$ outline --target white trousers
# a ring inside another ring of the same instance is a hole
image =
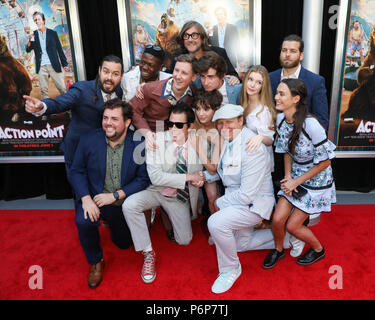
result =
[[[192,239],[192,232],[190,210],[190,202],[183,203],[177,199],[163,196],[159,191],[149,190],[143,190],[128,197],[124,202],[122,206],[124,216],[131,233],[134,245],[136,251],[141,251],[151,244],[150,235],[144,213],[145,210],[148,210],[161,205],[168,215],[171,221],[173,227],[174,235],[176,242],[181,245],[188,245]]]
[[[262,217],[255,213],[247,206],[231,206],[223,209],[211,215],[208,221],[208,228],[216,246],[218,265],[220,273],[229,271],[237,267],[239,263],[237,252],[241,252],[251,250],[275,249],[275,245],[271,229],[258,230],[254,231],[254,226],[262,221]],[[289,239],[290,235],[287,232],[284,241],[284,248],[290,248]]]
[[[62,72],[57,72],[53,69],[52,65],[43,65],[42,67],[41,65],[38,75],[38,81],[39,81],[42,98],[43,99],[49,98],[49,93],[48,95],[49,87],[49,76],[52,79],[56,87],[60,93],[60,94],[64,94],[67,91],[64,79],[64,73]]]

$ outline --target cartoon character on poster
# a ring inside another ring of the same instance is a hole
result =
[[[143,38],[152,39],[147,42],[158,45],[171,54],[179,47],[175,39],[184,23],[190,20],[195,20],[202,24],[205,28],[210,41],[211,45],[218,46],[225,48],[232,63],[238,72],[245,72],[249,65],[250,56],[249,27],[249,1],[243,0],[234,1],[228,0],[166,0],[162,1],[150,0],[130,0],[130,7],[132,29],[137,31],[133,33],[133,38],[135,62],[139,61],[142,50],[139,39],[137,25],[142,26],[144,35]]]
[[[339,137],[339,145],[346,146],[374,146],[375,130],[375,2],[371,2],[363,0],[352,0],[350,20],[348,30],[347,39],[344,80],[341,101]]]

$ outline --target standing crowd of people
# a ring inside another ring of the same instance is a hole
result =
[[[310,215],[329,212],[335,200],[335,187],[330,162],[335,156],[333,143],[327,139],[328,107],[324,78],[300,66],[304,56],[303,40],[298,35],[288,35],[282,42],[280,56],[281,68],[270,73],[261,65],[251,66],[241,80],[224,49],[209,44],[207,35],[202,25],[195,21],[189,21],[182,27],[177,40],[181,48],[172,57],[170,65],[165,68],[163,49],[154,45],[146,45],[139,65],[125,73],[121,59],[113,55],[103,57],[95,80],[77,82],[65,93],[55,98],[40,100],[24,95],[26,112],[39,116],[71,110],[72,119],[61,147],[64,152],[67,176],[74,190],[76,215],[75,219],[80,242],[89,264],[88,284],[90,288],[97,288],[102,280],[105,263],[98,230],[101,220],[105,220],[111,232],[112,241],[120,248],[126,249],[134,244],[134,250],[143,254],[141,277],[146,284],[156,280],[157,253],[150,236],[153,218],[146,213],[159,209],[168,238],[180,245],[188,245],[193,237],[191,221],[203,212],[210,235],[208,243],[216,246],[219,275],[213,283],[211,291],[218,294],[228,291],[243,272],[237,253],[250,250],[269,249],[262,266],[267,269],[273,268],[285,255],[285,249],[291,248],[290,253],[300,265],[310,265],[325,257],[324,245],[319,241],[308,226]],[[256,227],[268,221],[269,228]],[[302,254],[306,243],[310,248]]]

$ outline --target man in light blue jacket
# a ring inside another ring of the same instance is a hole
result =
[[[270,156],[263,144],[256,152],[246,152],[246,143],[250,137],[254,135],[250,129],[244,127],[243,108],[239,105],[226,104],[215,112],[213,119],[224,142],[218,165],[217,173],[214,177],[205,172],[206,181],[215,181],[220,177],[225,187],[225,194],[216,200],[217,212],[210,216],[208,223],[208,228],[216,246],[219,270],[219,275],[212,287],[212,293],[222,293],[229,290],[241,273],[241,266],[237,252],[257,249],[253,237],[253,227],[264,219],[270,219],[275,202],[271,174]]]

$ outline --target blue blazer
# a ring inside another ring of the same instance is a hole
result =
[[[228,78],[224,78],[227,94],[228,99],[230,104],[235,104],[239,105],[240,104],[241,94],[242,84],[230,85],[228,83]],[[200,78],[200,74],[195,81],[193,83],[194,86],[199,90],[203,88]]]
[[[89,195],[92,197],[103,192],[106,173],[107,144],[104,131],[101,129],[96,129],[83,135],[80,139],[70,172],[70,181],[77,197],[78,202],[84,195]],[[127,197],[133,194],[143,190],[150,184],[146,166],[145,155],[144,140],[134,139],[134,131],[128,130],[125,138],[121,172],[121,189],[125,192]]]
[[[55,98],[50,98],[42,100],[47,106],[46,114],[55,114],[71,110],[71,120],[66,135],[61,143],[60,148],[64,153],[65,162],[68,169],[69,169],[73,161],[74,153],[81,135],[93,129],[101,128],[102,116],[103,111],[102,108],[104,103],[102,94],[99,86],[95,86],[95,80],[90,81],[81,81],[74,84],[70,87],[68,92]],[[123,92],[120,85],[116,90],[117,95],[121,100]],[[98,99],[94,102],[95,93]]]
[[[318,118],[326,130],[329,124],[328,113],[328,103],[325,84],[325,79],[321,76],[310,71],[306,69],[301,66],[301,70],[298,78],[304,82],[308,91],[308,95],[307,100],[309,107],[309,112],[313,114]],[[269,74],[270,77],[273,95],[275,97],[277,88],[280,82],[282,69],[277,69],[279,70],[274,71]]]
[[[56,72],[62,72],[61,65],[64,67],[69,66],[56,31],[46,28],[46,50],[50,61],[53,68]],[[34,30],[34,41],[31,41],[31,45],[26,47],[26,52],[30,52],[30,51],[34,50],[35,55],[36,69],[36,73],[40,73],[39,72],[41,65],[42,52],[40,42],[38,30]]]

